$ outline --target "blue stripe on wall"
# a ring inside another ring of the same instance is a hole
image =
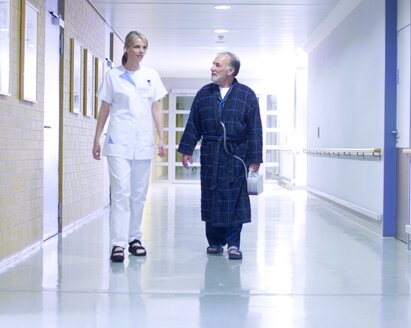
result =
[[[396,214],[396,181],[397,177],[396,170],[396,138],[392,131],[396,130],[396,86],[397,64],[397,0],[385,0],[386,11],[385,62],[385,109],[384,114],[385,118],[384,135],[384,193],[383,216],[383,236],[388,237],[395,236]]]

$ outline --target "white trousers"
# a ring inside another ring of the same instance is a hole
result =
[[[151,160],[131,160],[109,156],[107,158],[110,174],[111,196],[110,218],[111,246],[119,246],[126,248],[129,242],[135,239],[140,240],[142,235],[141,230],[141,225],[144,206],[148,189]]]

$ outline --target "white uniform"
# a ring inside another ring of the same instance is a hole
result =
[[[157,72],[153,69],[142,66],[136,72],[128,71],[122,65],[109,71],[108,71],[98,93],[100,99],[110,104],[110,118],[102,154],[107,157],[110,172],[111,194],[111,207],[110,212],[112,245],[126,247],[128,242],[137,239],[141,239],[140,227],[144,204],[148,187],[151,160],[154,153],[154,124],[151,109],[153,102],[158,100],[165,96],[167,92]]]

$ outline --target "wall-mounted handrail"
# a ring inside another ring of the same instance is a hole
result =
[[[308,155],[328,157],[350,159],[377,160],[381,160],[382,156],[382,152],[381,148],[368,148],[364,149],[348,148],[307,148],[302,151]]]
[[[297,155],[300,151],[296,149],[286,148],[267,148],[267,150],[270,150],[279,152],[292,153],[297,153]]]

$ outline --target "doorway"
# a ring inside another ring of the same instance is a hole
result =
[[[395,214],[395,232],[394,237],[405,242],[409,239],[406,231],[406,227],[409,222],[410,200],[409,202],[410,163],[408,155],[402,152],[410,147],[410,24],[400,19],[399,28],[397,32],[397,65],[396,122],[396,128],[393,132],[396,140],[396,181]]]
[[[58,11],[58,0],[46,0],[46,7],[45,60],[45,84],[44,107],[44,164],[43,187],[43,240],[50,238],[58,233],[58,211],[59,194],[58,190],[59,178],[58,168],[59,154],[59,101],[60,79],[60,27],[54,16]]]

